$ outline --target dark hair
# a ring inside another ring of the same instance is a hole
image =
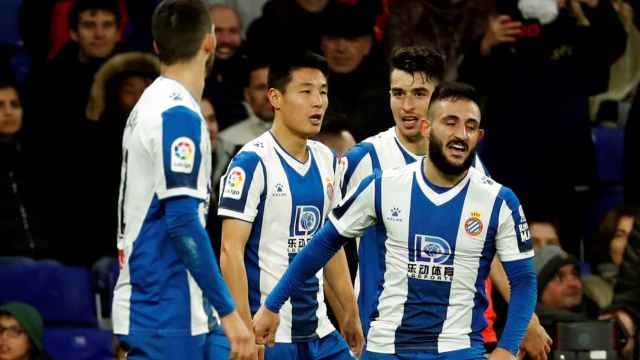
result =
[[[244,87],[248,87],[250,85],[252,73],[257,70],[265,68],[269,68],[269,63],[265,60],[267,59],[253,59],[253,58],[249,60],[247,68],[246,76],[245,80]]]
[[[444,79],[445,71],[445,60],[443,55],[436,49],[424,46],[407,46],[403,47],[397,47],[393,49],[390,59],[391,71],[397,69],[412,74],[417,72],[422,73],[426,76],[426,80],[440,82]]]
[[[170,65],[193,58],[198,52],[205,36],[211,32],[211,21],[206,7],[202,0],[164,0],[155,9],[152,20],[152,28],[153,38],[158,49],[158,56],[161,62],[165,64]]]
[[[78,30],[79,20],[80,14],[85,11],[97,10],[101,10],[113,13],[115,17],[116,21],[116,26],[120,19],[120,13],[117,1],[113,0],[75,0],[73,3],[68,16],[68,24],[70,29],[76,31]]]
[[[617,229],[618,223],[623,216],[635,217],[638,213],[638,209],[630,206],[620,205],[608,211],[604,216],[599,226],[597,241],[593,248],[594,251],[593,256],[596,264],[608,261],[612,261],[609,254],[609,249],[612,239],[613,239]]]
[[[454,101],[465,100],[479,104],[479,95],[473,86],[464,83],[456,82],[441,82],[435,89],[431,97],[428,111],[431,111],[432,107],[439,101],[450,100]]]
[[[296,70],[302,68],[310,68],[320,70],[328,79],[328,64],[324,57],[312,52],[308,51],[302,54],[294,54],[287,56],[279,56],[270,64],[268,72],[268,88],[274,88],[283,93],[285,92],[287,86],[291,80],[291,73]]]

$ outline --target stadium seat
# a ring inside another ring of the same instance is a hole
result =
[[[46,327],[44,337],[44,348],[55,360],[111,360],[114,358],[112,337],[111,331],[101,330],[93,328],[56,328]]]
[[[624,129],[615,127],[595,127],[592,130],[596,156],[597,178],[600,183],[609,184],[621,184],[623,179],[623,164],[624,142]]]
[[[91,275],[88,269],[76,267],[70,267],[51,261],[40,261],[32,263],[21,263],[0,265],[0,282],[3,286],[0,292],[0,303],[11,301],[22,301],[33,305],[41,312],[46,324],[59,324],[94,327],[97,323],[95,311],[94,297],[92,293],[91,280]]]

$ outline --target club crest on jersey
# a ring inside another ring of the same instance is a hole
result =
[[[239,200],[241,198],[242,192],[246,179],[246,175],[244,170],[240,167],[233,167],[228,173],[223,193],[223,197]]]
[[[192,172],[195,160],[195,146],[193,141],[187,137],[179,137],[172,142],[171,149],[171,171],[181,173],[186,173],[188,174]]]
[[[481,216],[479,212],[474,211],[469,218],[465,221],[464,226],[466,232],[471,236],[477,236],[481,234],[483,230],[484,225],[480,218]]]

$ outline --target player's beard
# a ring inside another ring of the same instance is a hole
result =
[[[431,133],[429,136],[428,152],[428,156],[431,161],[443,174],[453,176],[459,176],[469,169],[473,162],[476,150],[475,147],[469,150],[469,154],[462,164],[458,165],[451,163],[446,157],[444,153],[444,146],[442,142]]]

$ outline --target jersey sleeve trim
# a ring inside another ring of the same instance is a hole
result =
[[[157,193],[158,200],[163,200],[171,197],[182,196],[187,196],[203,200],[207,200],[207,195],[203,193],[193,189],[183,188],[176,188],[170,189],[165,191],[161,193]]]
[[[253,223],[255,218],[255,215],[251,215],[227,209],[221,208],[218,209],[218,214],[219,216],[241,220],[249,223]]]

